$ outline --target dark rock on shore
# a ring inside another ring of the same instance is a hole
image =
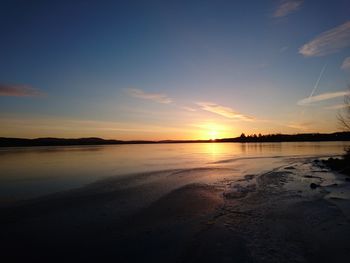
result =
[[[311,189],[316,189],[316,188],[320,187],[320,185],[313,183],[311,183],[310,186]]]
[[[332,158],[332,157],[327,160],[324,160],[323,163],[324,164],[331,169],[339,172],[350,176],[350,153],[348,150],[347,153],[341,158]]]
[[[289,166],[284,168],[287,170],[292,170],[297,169],[293,166]]]

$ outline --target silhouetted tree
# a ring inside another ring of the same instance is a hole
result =
[[[345,107],[343,111],[338,114],[338,119],[340,123],[342,129],[346,131],[350,131],[350,86],[349,89],[349,93],[344,98],[344,105]],[[350,147],[346,147],[348,148],[345,148],[345,154],[343,157],[346,162],[349,163],[350,159]],[[349,175],[350,171],[350,167],[348,163],[347,165],[347,172]]]
[[[345,107],[343,111],[338,114],[338,119],[342,129],[347,130],[345,131],[350,131],[350,95],[346,95],[344,98],[344,105]],[[350,88],[349,91],[350,93]]]

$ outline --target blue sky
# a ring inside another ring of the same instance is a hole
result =
[[[237,136],[241,133],[269,133],[330,132],[338,130],[336,116],[341,107],[350,79],[350,38],[350,2],[345,0],[327,1],[276,0],[272,1],[2,1],[0,5],[0,31],[2,38],[0,45],[0,117],[2,125],[0,136],[19,137],[40,137],[44,136],[69,137],[98,136],[108,138],[133,139],[183,139]]]

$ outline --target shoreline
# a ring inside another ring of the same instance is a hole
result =
[[[117,182],[111,179],[56,195],[48,199],[40,198],[23,206],[5,209],[0,209],[1,221],[1,230],[4,234],[1,242],[6,254],[22,259],[22,255],[14,253],[20,248],[25,258],[49,260],[58,246],[65,252],[57,257],[58,262],[67,256],[77,260],[95,261],[103,258],[134,262],[144,259],[154,262],[224,262],[235,259],[244,262],[326,262],[331,260],[337,262],[350,256],[346,245],[350,241],[350,183],[345,180],[345,176],[333,172],[305,158],[290,158],[267,172],[252,174],[248,173],[239,178],[222,177],[219,181],[208,183],[198,183],[194,182],[178,186],[154,198],[146,195],[164,184],[155,183],[123,190],[115,186]],[[311,182],[321,186],[315,189],[310,188]],[[202,175],[205,170],[199,170],[194,176]],[[189,176],[185,173],[177,176]]]

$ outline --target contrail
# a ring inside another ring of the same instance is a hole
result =
[[[325,63],[321,70],[317,80],[310,94],[309,98],[311,98],[314,94],[318,87],[320,81],[327,66],[327,63]],[[304,116],[305,111],[304,109],[300,112],[300,116],[299,119]]]
[[[323,67],[315,84],[313,89],[309,97],[309,98],[312,97],[318,87],[320,81],[325,70],[327,66],[327,62]]]

